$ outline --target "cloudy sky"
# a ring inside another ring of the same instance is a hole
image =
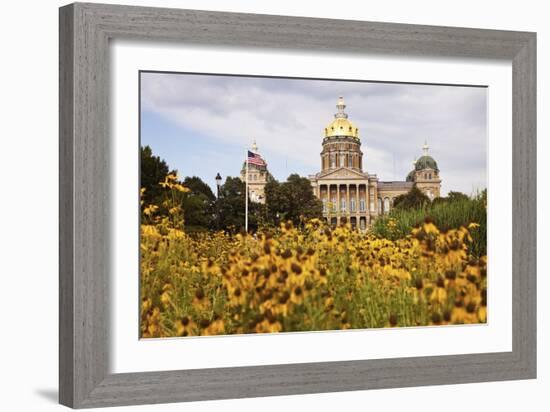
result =
[[[170,167],[178,170],[181,176],[197,175],[215,189],[214,177],[218,172],[224,177],[238,175],[247,149],[255,139],[271,173],[280,181],[293,172],[305,176],[318,172],[320,168],[320,154],[324,128],[334,117],[338,95],[344,97],[349,118],[358,127],[364,155],[363,170],[378,175],[380,180],[403,180],[412,167],[413,159],[422,155],[422,146],[426,140],[441,171],[443,195],[452,190],[469,194],[486,187],[486,88],[469,87],[269,78],[157,73],[141,73],[141,144],[151,146],[155,154],[166,160]]]

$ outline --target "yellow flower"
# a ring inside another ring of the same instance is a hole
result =
[[[292,292],[291,295],[291,301],[295,304],[299,305],[303,303],[304,293],[304,289],[300,286],[296,286]]]
[[[148,206],[144,209],[144,214],[148,216],[150,216],[158,210],[158,206],[152,204]]]
[[[141,312],[144,313],[148,312],[152,305],[152,300],[149,298],[145,298],[147,299],[143,299],[142,302]]]
[[[478,315],[479,322],[484,323],[486,323],[487,319],[487,308],[484,306],[480,307],[478,310],[477,316]]]
[[[447,298],[447,292],[445,288],[439,287],[435,287],[430,297],[430,301],[433,303],[442,304],[446,302]]]
[[[183,316],[180,320],[179,318],[175,323],[175,327],[177,336],[192,336],[195,334],[196,326],[192,319],[187,316]]]
[[[242,333],[273,333],[286,331],[325,330],[388,326],[442,325],[450,323],[478,323],[487,321],[487,258],[470,259],[469,248],[471,225],[441,233],[436,225],[428,220],[404,239],[392,240],[352,230],[348,223],[331,230],[322,220],[305,221],[298,227],[286,222],[279,228],[270,228],[251,235],[222,233],[186,233],[178,195],[180,180],[171,175],[162,181],[172,193],[166,193],[165,200],[146,207],[147,224],[142,224],[140,234],[141,317],[140,332],[143,338],[173,336],[212,335]],[[397,221],[388,220],[388,229],[399,226]]]
[[[163,305],[168,306],[169,306],[171,302],[170,293],[169,291],[165,291],[165,292],[161,294],[161,298],[160,299]]]
[[[174,184],[173,187],[176,190],[180,192],[185,193],[190,192],[190,189],[180,184]]]
[[[225,328],[224,321],[218,318],[211,322],[208,327],[204,330],[202,334],[206,336],[219,335],[224,333],[225,332]]]

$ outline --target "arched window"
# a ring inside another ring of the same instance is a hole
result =
[[[327,211],[327,198],[323,198],[322,200],[323,206],[323,212],[326,213]]]
[[[383,212],[382,207],[382,199],[380,198],[378,198],[378,212],[381,213]]]
[[[346,200],[347,199],[343,198],[341,200],[341,211],[345,212],[346,210]]]
[[[356,208],[355,199],[353,196],[350,200],[350,210],[351,212],[355,212]]]
[[[390,203],[389,198],[385,197],[387,198],[384,198],[384,212],[387,213],[390,211]]]
[[[331,168],[335,168],[336,166],[335,154],[330,154],[330,166]]]
[[[363,198],[361,199],[360,200],[360,211],[363,212],[365,211],[365,199]]]
[[[349,168],[353,167],[353,159],[352,155],[348,155],[348,167],[351,167]]]

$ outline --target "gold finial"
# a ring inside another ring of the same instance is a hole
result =
[[[258,150],[257,143],[256,145],[256,141],[254,138],[252,146],[252,151],[257,152]]]

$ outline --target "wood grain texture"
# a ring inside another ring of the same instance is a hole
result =
[[[73,54],[74,20],[67,9],[60,13],[59,60],[60,67],[59,80],[60,89],[59,96],[59,124],[60,132],[59,155],[59,263],[60,269],[59,278],[59,399],[62,404],[73,404],[73,396],[74,368],[72,363],[74,355],[73,346],[74,333],[73,322],[73,248],[73,120],[74,101],[73,96]]]
[[[293,394],[532,378],[536,375],[536,37],[534,33],[276,16],[77,3],[60,8],[60,351],[60,403],[75,408]],[[109,155],[109,39],[132,39],[154,41],[175,41],[189,44],[293,50],[298,52],[407,54],[432,57],[491,58],[510,60],[513,66],[513,248],[513,351],[501,353],[317,363],[123,374],[109,374],[108,316],[109,220],[108,199]]]

